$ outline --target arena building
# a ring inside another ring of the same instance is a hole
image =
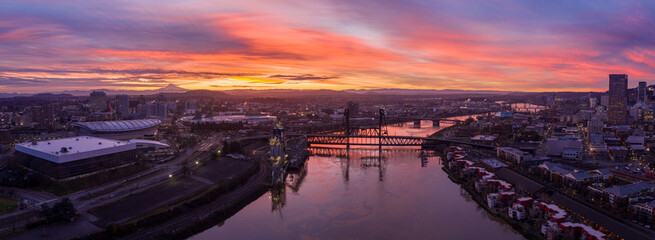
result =
[[[15,144],[15,155],[18,163],[28,168],[58,180],[66,180],[121,166],[130,164],[136,162],[137,148],[137,143],[126,141],[120,141],[86,136],[75,137]]]
[[[83,122],[71,123],[71,126],[76,128],[77,135],[84,136],[91,136],[98,137],[121,140],[134,139],[152,139],[157,134],[158,128],[162,121],[155,119],[141,119],[139,120],[106,121],[88,122]]]

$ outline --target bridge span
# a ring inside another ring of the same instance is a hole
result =
[[[351,148],[349,149],[341,147],[329,146],[325,147],[309,147],[308,150],[311,155],[318,156],[330,156],[345,157],[364,158],[368,158],[379,157],[383,153],[384,157],[395,156],[403,156],[409,153],[417,153],[416,157],[420,157],[418,153],[422,150],[411,148],[405,148],[383,149],[381,153],[379,149],[367,148]],[[434,151],[425,151],[424,153],[426,157],[431,157],[440,156]]]
[[[403,136],[390,136],[386,135],[378,136],[368,136],[364,135],[360,136],[353,135],[349,136],[345,135],[323,134],[310,134],[301,136],[307,136],[307,140],[310,145],[340,145],[363,146],[427,146],[437,144],[456,144],[467,145],[479,148],[490,149],[495,149],[496,146],[447,139],[423,137]]]

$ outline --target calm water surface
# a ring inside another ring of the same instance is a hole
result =
[[[267,193],[224,222],[192,237],[197,240],[212,239],[524,239],[508,225],[488,214],[475,203],[465,191],[447,178],[447,174],[442,171],[439,157],[430,157],[426,167],[422,166],[418,150],[409,148],[393,148],[379,152],[375,150],[353,149],[346,154],[346,150],[314,149],[314,153],[321,156],[311,156],[304,172],[289,175],[285,190]],[[426,121],[421,123],[422,128],[413,128],[411,123],[389,128],[389,135],[428,135],[439,129]]]

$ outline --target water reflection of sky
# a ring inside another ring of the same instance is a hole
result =
[[[441,129],[453,125],[449,123],[442,123],[438,126],[434,126],[432,121],[426,120],[422,120],[419,129],[412,123],[406,123],[389,126],[387,127],[388,131],[388,135],[393,136],[407,136],[422,137],[426,137],[437,131]],[[474,118],[483,114],[466,116],[454,117],[450,119],[465,120],[472,116]]]
[[[369,164],[378,160],[377,151],[352,150],[349,157],[311,157],[307,164],[307,174],[298,192],[286,188],[286,203],[281,210],[272,212],[269,192],[226,221],[222,226],[209,229],[191,239],[523,239],[511,227],[495,220],[468,198],[461,188],[450,181],[441,169],[438,157],[430,157],[427,167],[421,168],[419,152],[414,149],[384,151],[381,157],[383,165]],[[420,129],[411,129],[410,126],[394,127],[396,132],[421,130],[427,136],[433,129],[431,124]],[[381,171],[383,175],[383,181],[378,180]],[[349,176],[346,181],[346,170]]]

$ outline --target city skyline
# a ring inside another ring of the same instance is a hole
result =
[[[651,28],[655,14],[654,3],[634,1],[616,3],[572,2],[553,4],[530,1],[438,2],[433,3],[396,1],[380,3],[369,1],[354,3],[347,1],[281,1],[273,4],[256,1],[228,1],[216,3],[201,1],[177,3],[107,1],[102,3],[50,2],[28,1],[3,4],[0,14],[0,51],[4,57],[0,61],[0,92],[28,93],[85,89],[157,89],[171,83],[187,89],[227,90],[232,89],[369,89],[384,88],[538,91],[606,91],[608,74],[623,73],[630,76],[630,87],[635,87],[637,82],[655,79],[655,45]]]
[[[0,238],[23,239],[489,239],[520,240],[563,239],[608,240],[655,240],[655,40],[655,1],[421,0],[204,0],[170,1],[141,0],[71,1],[18,0],[0,2]]]

